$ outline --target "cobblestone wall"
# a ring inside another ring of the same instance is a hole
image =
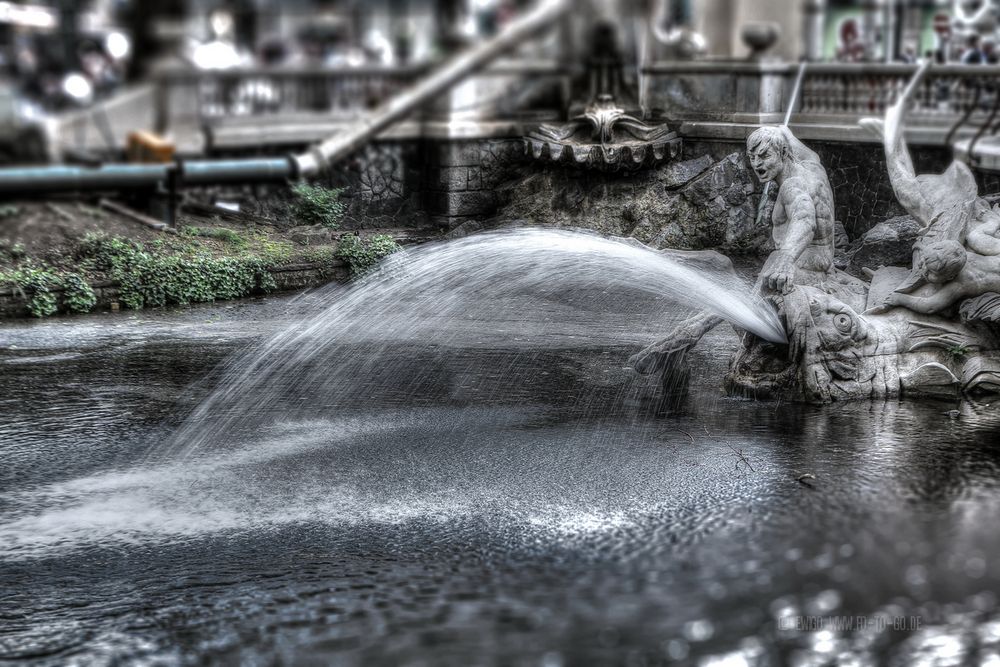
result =
[[[419,141],[404,142],[374,142],[369,144],[357,154],[337,166],[327,178],[327,186],[343,188],[343,198],[348,202],[348,210],[344,224],[344,228],[370,228],[388,226],[402,226],[408,223],[413,216],[419,216],[423,208],[423,186],[422,179],[423,147]]]

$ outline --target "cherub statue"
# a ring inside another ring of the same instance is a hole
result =
[[[918,264],[914,269],[924,282],[935,285],[936,289],[930,295],[916,296],[904,293],[900,288],[886,296],[885,304],[889,306],[901,306],[917,312],[928,314],[941,312],[965,299],[979,296],[989,292],[1000,292],[1000,255],[984,255],[968,251],[956,241],[941,241],[927,246],[923,249]]]

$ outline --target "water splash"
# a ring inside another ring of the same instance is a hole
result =
[[[408,344],[438,347],[491,341],[494,346],[520,334],[535,337],[539,345],[568,344],[566,336],[553,323],[566,321],[570,310],[578,320],[625,299],[629,293],[641,292],[662,297],[667,311],[708,310],[769,341],[785,342],[784,332],[773,306],[754,296],[745,282],[732,272],[707,267],[705,263],[666,256],[640,245],[579,232],[538,229],[524,229],[488,233],[446,243],[427,246],[394,256],[377,272],[344,294],[324,293],[331,301],[319,310],[302,314],[302,319],[230,363],[219,388],[195,410],[160,453],[190,455],[219,440],[234,441],[233,434],[255,428],[255,419],[273,405],[281,386],[285,402],[320,401],[326,410],[336,411],[352,393],[374,390],[363,383],[381,361],[376,348],[365,358],[339,356],[345,343]],[[526,315],[523,306],[527,299],[547,302],[553,317],[538,318],[539,308]],[[577,338],[571,344],[586,344]]]

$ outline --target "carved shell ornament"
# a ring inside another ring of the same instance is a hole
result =
[[[650,125],[621,109],[610,94],[601,94],[579,115],[562,125],[542,125],[528,134],[525,140],[526,149],[534,159],[568,164],[605,170],[636,169],[654,166],[679,156],[682,141],[666,124]]]

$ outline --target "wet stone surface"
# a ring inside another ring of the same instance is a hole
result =
[[[957,664],[995,660],[1000,652],[996,521],[1000,516],[1000,416],[995,405],[927,402],[855,403],[817,407],[727,399],[717,392],[735,337],[721,326],[695,355],[690,397],[666,411],[647,382],[622,368],[626,358],[656,336],[655,304],[632,304],[630,328],[614,312],[558,322],[562,337],[514,330],[503,346],[457,335],[447,355],[400,341],[380,348],[371,366],[382,368],[349,405],[325,406],[323,396],[289,416],[276,408],[271,425],[233,447],[177,460],[157,456],[157,447],[217,382],[216,363],[287,323],[288,299],[140,314],[0,324],[0,643],[0,659],[18,664],[495,664],[534,665],[703,663],[729,658],[733,664]],[[342,355],[372,354],[367,342],[352,340]],[[420,399],[402,390],[422,378]]]

